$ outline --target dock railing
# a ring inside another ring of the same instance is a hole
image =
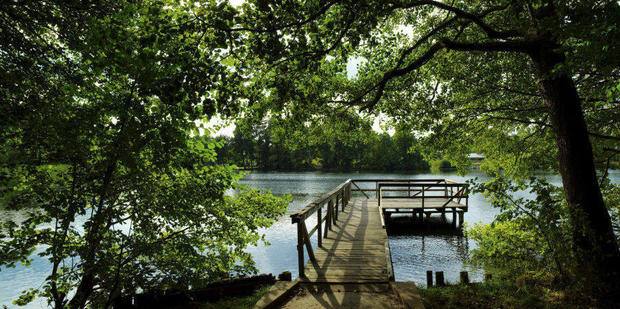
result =
[[[299,276],[304,278],[304,246],[311,261],[316,261],[310,238],[316,232],[318,232],[317,237],[318,247],[322,246],[322,241],[323,237],[327,237],[333,226],[338,218],[338,213],[344,210],[348,203],[351,197],[351,188],[352,180],[350,179],[335,188],[335,189],[299,210],[291,214],[292,223],[297,225],[297,235],[298,241],[297,245],[298,257]],[[315,213],[317,214],[316,223],[309,231],[305,221]],[[323,215],[323,208],[326,208],[325,215]]]
[[[456,203],[461,204],[462,199],[466,208],[468,205],[468,184],[464,183],[460,183],[448,180],[443,180],[440,182],[423,182],[421,181],[413,183],[400,182],[396,183],[392,182],[380,182],[377,184],[378,190],[378,205],[381,207],[383,199],[398,198],[404,198],[421,199],[422,208],[425,208],[425,199],[434,198],[442,198],[447,200],[438,208],[443,208],[451,202],[456,200]],[[408,192],[407,196],[392,196],[382,194],[385,192],[392,192],[394,191],[404,191]],[[407,188],[405,189],[398,189],[396,188]]]
[[[434,206],[428,208],[442,208],[454,201],[459,204],[463,203],[465,210],[468,206],[468,183],[462,183],[447,179],[353,179],[352,182],[354,186],[353,192],[361,192],[366,198],[370,198],[367,192],[374,196],[377,199],[382,221],[382,225],[385,226],[382,203],[382,199],[401,198],[421,199],[422,212],[426,207],[425,202],[427,199],[438,198],[446,199],[440,207]],[[400,195],[390,195],[394,192],[407,192],[406,196]],[[374,183],[374,188],[366,186],[360,186],[363,183]]]

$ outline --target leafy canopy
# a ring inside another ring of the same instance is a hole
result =
[[[227,56],[226,33],[213,26],[228,23],[233,13],[229,6],[210,2],[200,4],[169,1],[126,2],[122,1],[37,1],[3,3],[0,18],[3,39],[0,43],[1,93],[0,111],[3,115],[0,133],[0,204],[3,210],[18,213],[16,221],[4,216],[0,230],[0,265],[11,267],[19,263],[27,265],[36,256],[50,260],[51,271],[40,288],[27,291],[15,302],[22,305],[41,295],[57,308],[102,307],[109,306],[115,297],[140,290],[193,287],[237,273],[255,272],[251,257],[243,248],[260,240],[259,229],[268,226],[284,212],[287,200],[240,187],[237,182],[241,176],[234,167],[215,164],[217,143],[194,137],[200,125],[217,112],[229,113],[235,108],[227,86],[235,82],[237,74],[221,62]],[[234,197],[227,194],[231,188],[236,190]]]

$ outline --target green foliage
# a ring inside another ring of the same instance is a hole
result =
[[[484,194],[494,206],[500,209],[500,213],[492,224],[477,224],[467,229],[467,233],[477,242],[478,246],[472,253],[472,259],[476,262],[517,275],[529,270],[549,272],[565,278],[573,269],[570,243],[572,232],[568,217],[568,211],[560,189],[550,184],[543,178],[531,178],[527,181],[517,181],[500,176],[496,176],[492,181],[480,185],[474,190]],[[527,189],[533,198],[517,197],[524,194]]]
[[[249,309],[254,308],[255,304],[266,294],[270,291],[271,286],[265,286],[257,290],[251,295],[243,297],[239,297],[224,299],[219,301],[215,303],[203,303],[195,306],[196,309],[242,309],[244,308]]]
[[[606,203],[611,219],[612,225],[616,239],[616,240],[620,246],[620,185],[611,183],[609,179],[604,179],[602,186],[602,193]]]
[[[57,308],[107,307],[115,296],[153,288],[192,288],[237,273],[255,272],[253,261],[243,248],[260,240],[259,230],[268,226],[284,212],[288,200],[240,187],[237,183],[241,176],[234,167],[215,164],[217,142],[192,137],[198,130],[200,121],[206,121],[217,112],[228,113],[237,108],[228,92],[237,76],[219,61],[228,54],[224,49],[226,32],[210,25],[224,25],[231,17],[231,7],[210,2],[200,4],[169,1],[100,1],[81,4],[61,1],[3,3],[0,21],[3,35],[8,37],[0,42],[1,94],[0,114],[7,115],[0,124],[0,203],[2,210],[14,212],[18,216],[0,218],[0,265],[11,268],[20,262],[27,267],[35,254],[50,261],[51,271],[41,286],[25,291],[15,303],[22,305],[42,296]],[[228,196],[230,188],[239,192],[234,196]]]
[[[403,129],[397,129],[392,137],[385,133],[380,134],[372,130],[371,119],[367,119],[355,114],[347,114],[320,119],[312,119],[302,123],[288,119],[272,118],[264,122],[258,122],[254,119],[246,119],[239,121],[232,138],[220,137],[214,139],[222,142],[223,146],[218,152],[218,162],[235,164],[239,166],[271,170],[300,170],[321,168],[327,170],[368,170],[399,171],[426,170],[428,166],[416,149],[417,139],[413,134]]]
[[[438,172],[443,169],[450,169],[454,167],[452,165],[449,160],[443,159],[439,160],[432,160],[430,166],[431,171],[436,172]]]
[[[248,1],[239,8],[238,31],[247,37],[254,56],[244,63],[255,72],[249,80],[250,99],[259,103],[252,109],[264,116],[266,111],[296,117],[316,114],[327,115],[355,109],[362,112],[376,115],[382,113],[415,133],[426,158],[444,158],[463,170],[471,164],[466,155],[473,152],[482,153],[487,158],[481,168],[494,172],[502,170],[512,176],[525,176],[536,170],[558,170],[557,149],[547,108],[539,86],[541,78],[528,52],[495,51],[487,46],[510,41],[519,44],[538,38],[553,38],[552,44],[566,54],[566,60],[555,69],[556,74],[567,72],[573,79],[593,143],[595,160],[602,169],[608,158],[617,158],[618,116],[618,70],[620,61],[614,54],[620,47],[620,7],[616,1],[501,1],[405,2],[399,1],[341,2],[291,1],[266,4],[260,1]],[[462,42],[472,48],[451,48],[438,42],[448,40]],[[347,64],[357,62],[359,69],[355,78],[347,78]],[[488,34],[489,29],[517,33],[499,39]],[[436,46],[441,49],[427,58],[423,57]],[[472,21],[470,16],[479,16],[480,20]],[[456,12],[467,12],[467,16]]]
[[[591,308],[596,305],[578,290],[566,290],[558,289],[548,277],[538,277],[530,276],[517,278],[511,277],[504,280],[492,280],[479,283],[452,285],[441,287],[419,288],[420,295],[422,296],[425,308],[559,308]]]
[[[534,233],[523,223],[515,220],[516,221],[509,221],[497,222],[493,224],[475,224],[467,228],[467,235],[476,242],[477,247],[471,252],[471,257],[473,262],[481,264],[491,269],[506,271],[512,274],[517,274],[522,273],[530,269],[537,269],[544,268],[545,264],[539,258],[544,252],[549,251],[549,247]]]

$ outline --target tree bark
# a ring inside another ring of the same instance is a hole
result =
[[[566,61],[562,53],[554,50],[555,46],[552,42],[544,42],[529,54],[536,65],[540,81],[539,85],[549,113],[558,148],[559,166],[573,230],[573,248],[577,261],[577,276],[581,277],[587,290],[602,301],[607,302],[618,298],[620,271],[620,254],[613,231],[609,214],[605,206],[597,179],[592,150],[579,96],[574,83],[569,74],[559,66]]]

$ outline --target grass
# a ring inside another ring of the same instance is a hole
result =
[[[529,309],[540,308],[592,308],[592,303],[587,299],[569,291],[556,290],[547,288],[533,287],[502,280],[492,280],[482,283],[474,283],[466,285],[450,285],[442,287],[419,288],[420,294],[424,300],[424,304],[426,308],[525,308]]]
[[[271,286],[263,286],[250,295],[230,298],[225,298],[213,303],[202,303],[195,308],[206,309],[238,309],[253,308],[260,298],[261,298],[270,290]]]
[[[180,305],[172,307],[171,309],[217,309],[248,309],[253,308],[260,298],[266,294],[270,289],[272,285],[268,285],[260,288],[254,291],[251,295],[234,297],[223,298],[216,302],[195,302],[185,305]]]

